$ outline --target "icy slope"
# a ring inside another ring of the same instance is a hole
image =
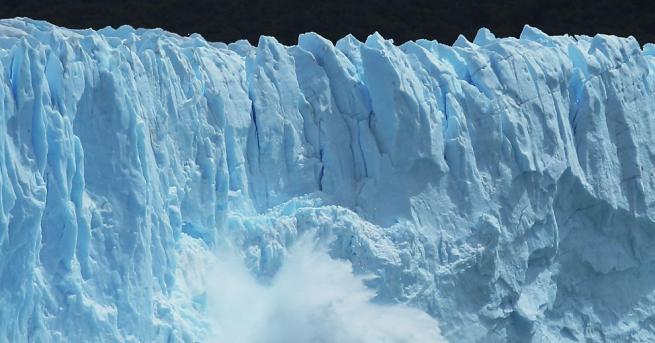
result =
[[[230,272],[213,277],[214,251],[237,250],[260,280],[274,289],[291,273],[284,257],[303,232],[315,232],[334,258],[349,260],[356,275],[372,274],[365,283],[377,293],[376,304],[407,304],[386,313],[408,313],[419,308],[438,320],[441,334],[452,342],[654,341],[655,308],[655,153],[655,47],[616,37],[551,37],[527,26],[519,38],[497,39],[483,28],[472,43],[461,37],[452,47],[425,40],[396,46],[375,33],[364,44],[349,36],[333,45],[315,34],[301,35],[297,46],[286,47],[266,36],[254,47],[243,41],[231,44],[208,43],[199,36],[182,37],[159,30],[69,30],[26,19],[0,20],[0,342],[124,341],[129,342],[214,341],[230,332],[214,320],[230,287]],[[293,281],[287,289],[252,292],[297,301]],[[288,262],[313,276],[312,271],[291,254]],[[347,324],[329,332],[363,331]],[[424,329],[428,320],[413,312],[421,322],[416,328]]]

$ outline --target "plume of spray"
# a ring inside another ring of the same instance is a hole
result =
[[[215,325],[214,343],[433,343],[446,342],[440,335],[437,322],[424,312],[404,305],[382,305],[371,302],[376,293],[365,286],[365,278],[355,275],[349,262],[330,258],[326,244],[318,244],[314,234],[304,234],[289,250],[284,262],[270,283],[262,284],[253,276],[240,258],[235,254],[223,254],[212,275],[208,295],[208,302]]]

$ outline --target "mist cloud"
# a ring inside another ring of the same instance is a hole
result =
[[[367,288],[362,277],[354,276],[350,262],[332,259],[328,254],[325,246],[316,244],[312,235],[304,235],[290,250],[281,268],[268,285],[261,284],[253,277],[241,260],[233,256],[222,256],[213,274],[209,296],[209,302],[215,322],[215,343],[396,343],[446,342],[439,333],[437,322],[423,311],[402,305],[382,305],[371,303],[376,293]]]

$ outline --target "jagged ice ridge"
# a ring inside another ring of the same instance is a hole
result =
[[[245,41],[228,44],[207,42],[199,35],[183,37],[160,30],[132,29],[70,30],[27,19],[0,20],[0,342],[126,341],[192,342],[213,340],[206,276],[216,252],[231,246],[264,285],[282,267],[289,248],[304,232],[314,232],[335,259],[349,261],[356,275],[374,275],[362,281],[376,293],[375,304],[404,304],[436,318],[442,336],[453,342],[498,342],[655,341],[655,46],[612,36],[549,36],[527,25],[519,38],[497,38],[483,28],[471,43],[461,36],[452,46],[422,39],[397,46],[375,33],[362,43],[350,35],[334,44],[313,33],[300,35],[297,46],[286,47],[270,37],[262,37],[255,48]]]

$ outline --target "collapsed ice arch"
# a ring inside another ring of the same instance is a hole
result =
[[[439,318],[444,334],[453,339],[525,340],[544,336],[556,339],[648,339],[652,334],[640,324],[649,318],[652,208],[652,44],[641,49],[636,40],[608,36],[550,37],[528,26],[519,38],[497,39],[483,29],[471,43],[460,38],[453,47],[425,40],[395,46],[376,34],[361,42],[350,35],[334,45],[314,34],[302,35],[297,46],[285,47],[266,37],[258,45],[207,43],[200,36],[182,37],[160,30],[131,29],[68,30],[28,19],[2,20],[0,44],[2,114],[0,148],[0,281],[0,338],[11,341],[72,339],[78,337],[113,340],[202,339],[206,333],[200,291],[186,284],[184,256],[200,256],[223,235],[237,235],[255,272],[270,274],[280,265],[286,246],[301,232],[315,228],[338,235],[332,254],[352,261],[356,272],[375,271],[380,277],[373,285],[381,302],[408,302]]]

